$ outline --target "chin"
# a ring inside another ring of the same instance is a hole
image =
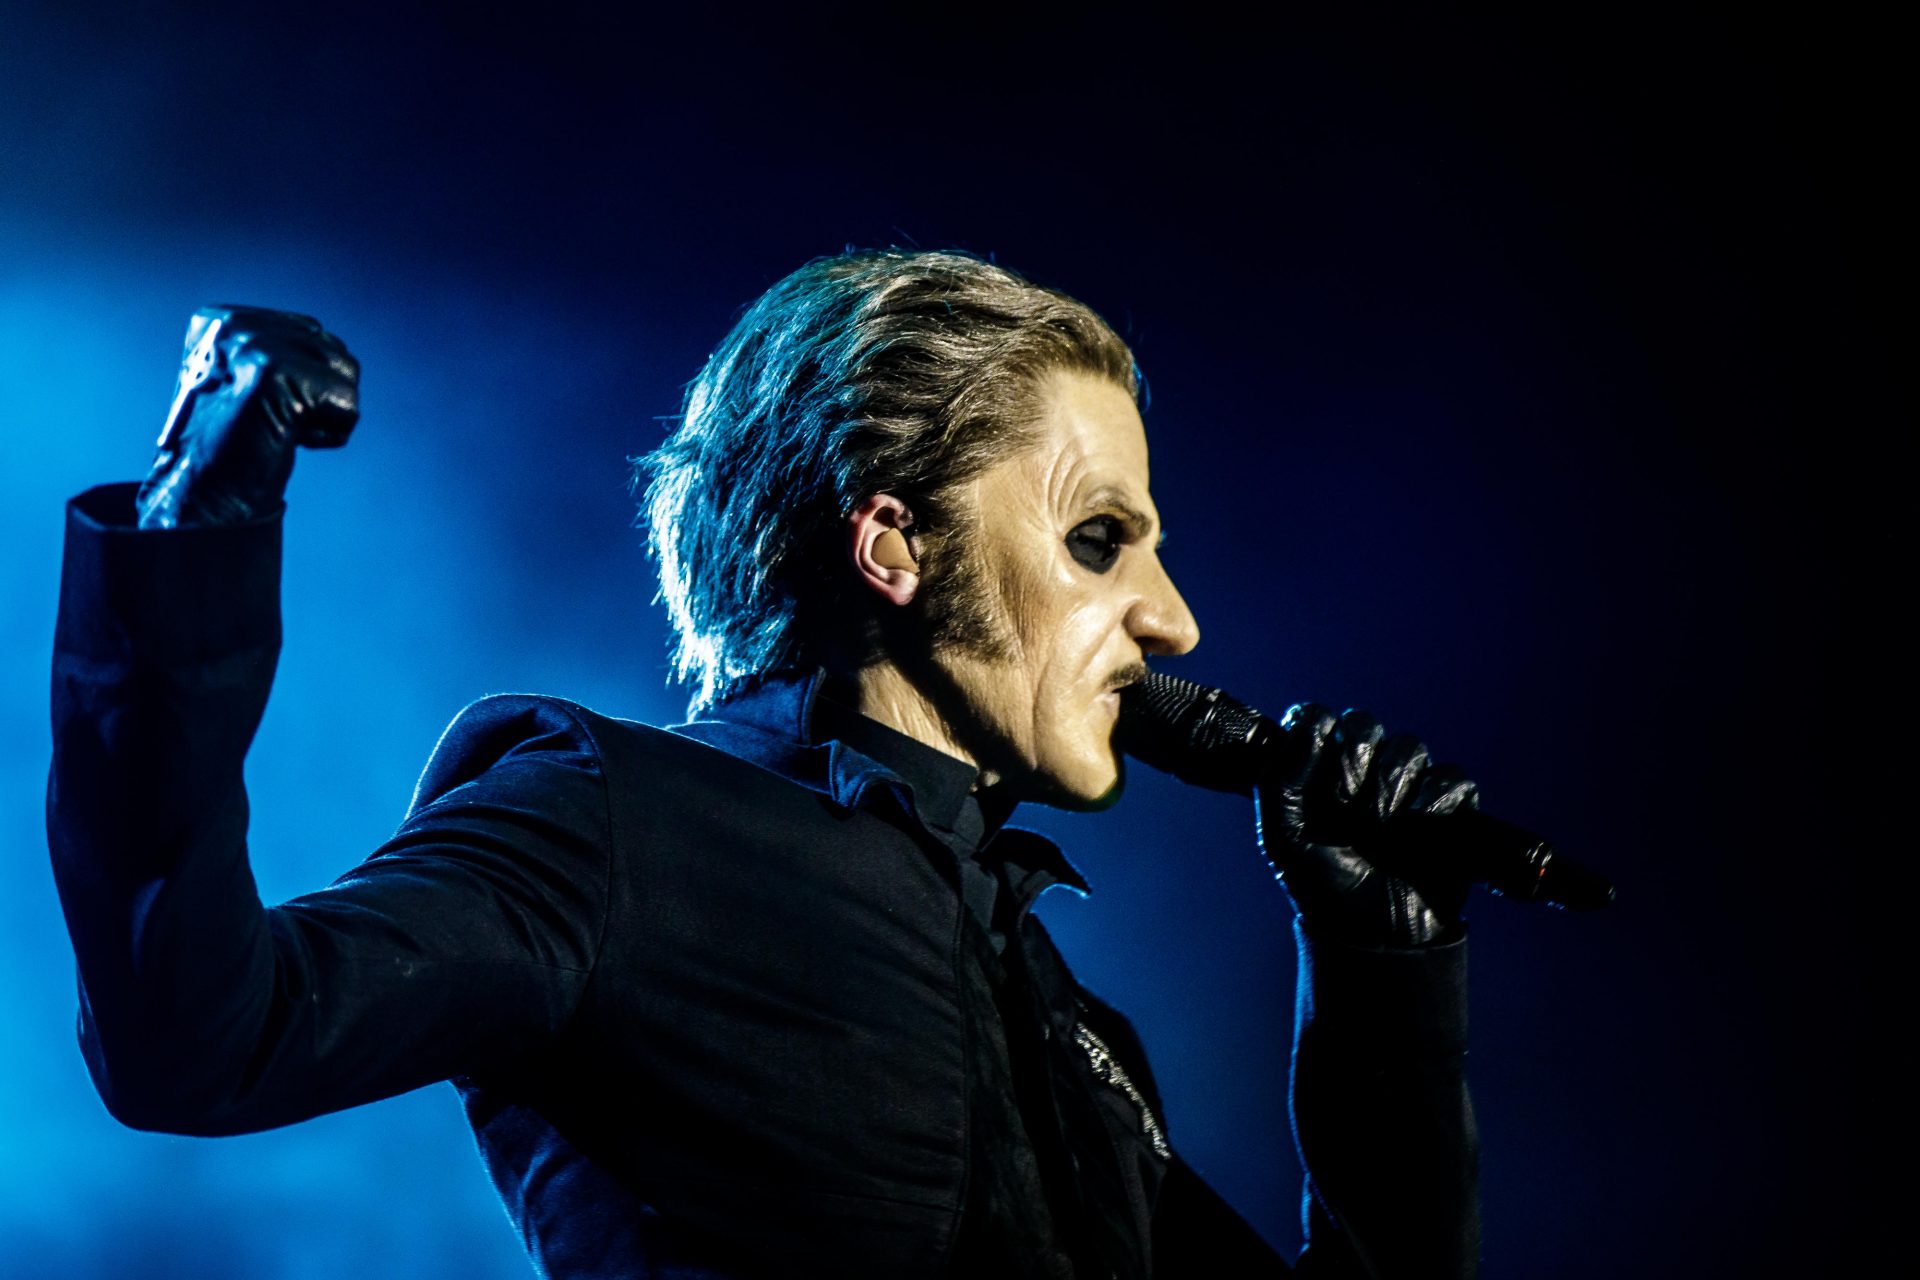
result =
[[[1083,811],[1094,812],[1110,808],[1120,800],[1125,786],[1125,766],[1124,759],[1116,757],[1115,766],[1112,772],[1110,783],[1105,790],[1085,803],[1081,808]]]
[[[1074,767],[1052,771],[1047,776],[1044,791],[1034,799],[1045,805],[1069,811],[1092,812],[1108,809],[1120,799],[1125,783],[1124,758],[1109,749],[1103,758],[1076,762]]]

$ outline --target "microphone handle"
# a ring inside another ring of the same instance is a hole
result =
[[[1472,808],[1445,815],[1419,817],[1401,838],[1388,837],[1380,859],[1389,871],[1403,865],[1411,868],[1438,859],[1453,866],[1466,879],[1487,885],[1492,891],[1506,897],[1571,910],[1594,910],[1610,905],[1616,893],[1612,884],[1596,870],[1558,854],[1551,842],[1528,829]]]
[[[1154,671],[1122,692],[1122,710],[1115,741],[1124,751],[1187,782],[1213,789],[1253,795],[1261,780],[1299,751],[1296,743],[1279,723],[1219,690]],[[1421,816],[1399,828],[1389,826],[1370,839],[1367,853],[1387,869],[1413,872],[1441,861],[1451,872],[1508,897],[1576,911],[1607,907],[1615,898],[1614,886],[1598,871],[1559,855],[1550,842],[1537,834],[1472,808],[1445,815]]]

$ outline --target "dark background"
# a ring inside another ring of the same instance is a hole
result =
[[[1299,14],[1124,17],[1107,9],[682,13],[668,21],[557,5],[375,10],[8,4],[0,33],[0,627],[0,991],[0,1273],[78,1277],[520,1276],[529,1273],[445,1085],[271,1134],[210,1141],[126,1132],[99,1107],[74,1044],[71,960],[44,855],[45,697],[64,498],[145,471],[190,309],[229,300],[316,313],[364,360],[364,423],[347,452],[301,461],[287,516],[286,656],[249,768],[256,875],[270,902],[329,881],[391,832],[436,735],[463,703],[494,690],[538,689],[653,723],[680,718],[625,476],[741,305],[804,259],[854,244],[970,248],[1086,299],[1122,328],[1144,368],[1168,563],[1203,626],[1202,647],[1173,667],[1276,711],[1299,698],[1369,707],[1474,772],[1489,807],[1615,874],[1618,908],[1580,917],[1475,900],[1472,1079],[1484,1140],[1485,1276],[1859,1274],[1892,1199],[1860,1167],[1889,1099],[1864,1069],[1883,979],[1866,954],[1893,889],[1854,815],[1902,802],[1861,744],[1893,689],[1881,668],[1892,444],[1912,421],[1891,382],[1892,171],[1891,32],[1831,9],[1798,25],[1693,8]],[[1025,811],[1080,861],[1096,892],[1043,910],[1082,979],[1133,1015],[1154,1055],[1176,1143],[1277,1246],[1297,1248],[1298,1171],[1283,1109],[1293,964],[1285,906],[1254,851],[1248,806],[1137,771],[1126,803],[1099,817]]]

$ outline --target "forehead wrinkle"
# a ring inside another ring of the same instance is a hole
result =
[[[1050,505],[1057,513],[1063,513],[1071,509],[1068,503],[1079,479],[1079,473],[1085,465],[1084,455],[1077,455],[1079,451],[1069,448],[1062,448],[1053,454],[1048,463],[1045,481],[1045,488]]]

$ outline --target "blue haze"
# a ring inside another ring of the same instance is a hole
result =
[[[0,1275],[289,1280],[347,1275],[469,1280],[530,1274],[446,1084],[272,1133],[211,1141],[127,1132],[100,1108],[75,1045],[72,961],[45,857],[46,681],[66,498],[144,472],[191,308],[231,300],[313,312],[363,360],[365,420],[348,450],[300,459],[286,519],[286,651],[249,767],[254,871],[269,902],[324,884],[388,835],[441,728],[483,693],[535,689],[655,723],[679,718],[624,461],[658,442],[681,389],[741,304],[800,261],[852,241],[971,247],[1088,299],[1126,331],[1151,379],[1156,498],[1171,531],[1166,556],[1205,633],[1181,669],[1276,711],[1298,698],[1368,706],[1473,769],[1492,808],[1613,869],[1624,897],[1610,917],[1574,918],[1474,902],[1474,1087],[1485,1142],[1486,1277],[1732,1274],[1833,1255],[1819,1221],[1856,1197],[1847,1091],[1862,1019],[1840,889],[1793,878],[1799,946],[1786,945],[1775,886],[1796,870],[1814,818],[1756,802],[1769,780],[1740,750],[1775,733],[1785,704],[1817,717],[1846,701],[1821,615],[1839,596],[1820,565],[1851,528],[1816,409],[1858,421],[1877,367],[1847,251],[1778,250],[1836,215],[1814,196],[1779,202],[1780,167],[1812,191],[1822,163],[1792,140],[1783,88],[1702,24],[1677,24],[1675,54],[1546,29],[1410,24],[1395,38],[1334,26],[1289,44],[1229,49],[1181,25],[1096,32],[1039,19],[1016,46],[956,28],[648,27],[562,14],[549,27],[488,9],[289,20],[216,5],[191,33],[158,5],[108,16],[12,5],[0,72],[0,992]],[[1078,975],[1132,1015],[1154,1057],[1177,1146],[1280,1248],[1297,1249],[1299,1180],[1283,1099],[1294,973],[1287,909],[1254,850],[1249,806],[1136,771],[1127,800],[1102,816],[1024,812],[1082,864],[1096,892],[1043,909]],[[821,67],[908,67],[890,90],[855,92]]]

